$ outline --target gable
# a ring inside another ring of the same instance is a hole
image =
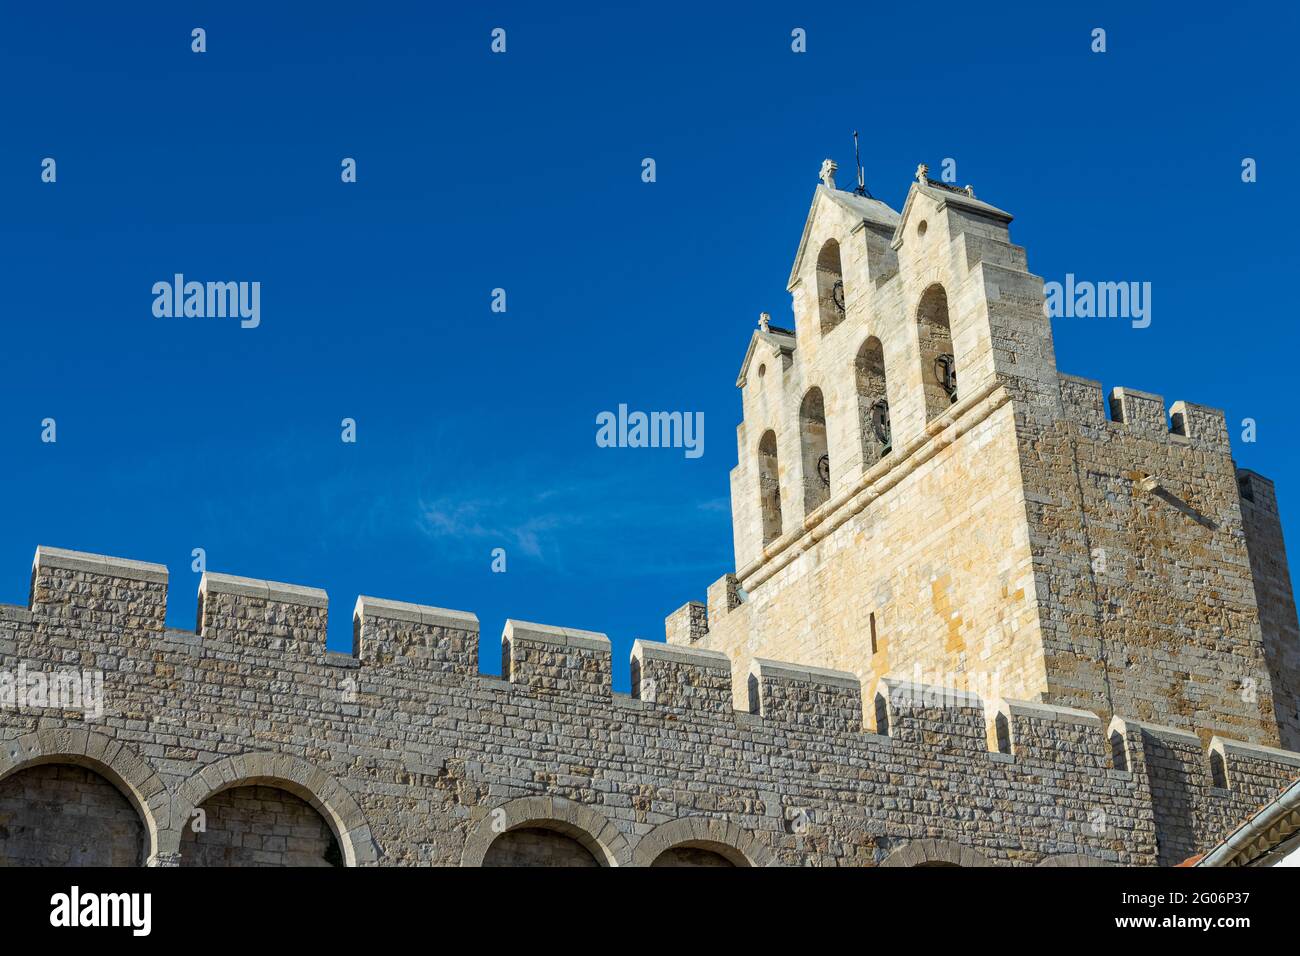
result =
[[[840,216],[854,227],[860,223],[890,233],[895,229],[899,221],[899,214],[883,202],[853,193],[818,185],[806,220],[787,285],[787,291],[792,290],[797,281],[806,254],[814,223],[819,215],[831,214]]]
[[[793,333],[786,330],[769,327],[770,331],[754,330],[736,382],[737,387],[742,387],[746,384],[748,371],[756,353],[762,348],[764,353],[773,357],[780,357],[784,355],[792,355],[795,348],[795,338]]]
[[[940,212],[948,205],[959,207],[965,212],[984,217],[1005,226],[1013,220],[1012,215],[996,207],[975,198],[972,193],[927,180],[927,183],[914,182],[908,193],[902,213],[897,222],[891,245],[895,249],[900,248],[907,223],[911,217],[916,197],[919,193],[934,203],[936,212]]]

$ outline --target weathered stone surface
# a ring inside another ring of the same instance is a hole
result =
[[[751,657],[766,657],[852,672],[870,702],[884,677],[1088,710],[1107,720],[1117,713],[1193,731],[1205,745],[1214,734],[1300,749],[1300,637],[1272,484],[1235,466],[1222,411],[1199,405],[1125,388],[1111,390],[1108,419],[1100,382],[1058,373],[1041,279],[1029,272],[1024,250],[1010,243],[1009,215],[921,176],[900,215],[869,199],[818,186],[790,281],[795,328],[785,332],[767,321],[753,334],[739,380],[744,410],[731,486],[737,572],[709,586],[706,619],[684,609],[668,619],[669,641],[722,651],[731,657],[737,708],[747,705],[744,681]],[[882,445],[871,412],[880,397],[889,400],[889,447]],[[938,376],[946,355],[956,364],[956,395],[949,396]],[[825,415],[810,421],[802,409],[815,390]]]
[[[855,676],[765,660],[754,666],[759,713],[731,710],[726,660],[704,650],[638,646],[643,681],[657,681],[655,700],[610,693],[608,644],[598,634],[512,623],[510,681],[469,673],[460,656],[467,619],[429,631],[420,656],[397,654],[369,628],[389,628],[392,618],[358,616],[360,659],[345,669],[295,630],[316,631],[319,607],[286,604],[284,641],[270,645],[216,624],[198,634],[198,653],[139,625],[122,625],[137,609],[117,578],[38,565],[36,586],[47,598],[27,620],[3,623],[18,654],[0,657],[2,669],[53,670],[92,646],[133,666],[105,674],[105,713],[99,721],[64,712],[6,710],[0,713],[0,786],[50,763],[75,765],[122,793],[145,834],[143,855],[150,863],[332,861],[322,825],[338,844],[337,861],[354,865],[482,863],[502,832],[529,831],[504,844],[489,862],[532,860],[552,846],[556,862],[586,854],[603,865],[713,863],[860,865],[883,862],[916,840],[940,841],[911,853],[927,859],[949,844],[970,850],[964,861],[1035,864],[1062,853],[1117,864],[1168,862],[1218,836],[1296,773],[1300,758],[1277,750],[1215,740],[1228,785],[1216,787],[1205,751],[1191,733],[1128,722],[1121,767],[1100,723],[1089,714],[1035,703],[998,705],[1010,722],[1007,754],[990,747],[985,702],[967,693],[897,681],[883,685],[891,711],[886,734],[864,731]],[[70,593],[96,616],[96,626],[70,626],[56,599]],[[27,860],[32,845],[0,839],[0,853]],[[211,838],[190,836],[197,809],[207,811]],[[146,596],[161,607],[168,595],[160,582]],[[270,789],[298,797],[279,810]],[[106,845],[126,847],[131,835],[120,833]]]
[[[667,619],[668,645],[637,641],[630,663],[633,694],[614,694],[610,641],[596,633],[510,620],[502,638],[502,677],[478,674],[479,622],[471,613],[366,596],[356,601],[352,655],[325,651],[328,599],[321,590],[209,573],[203,578],[195,634],[166,628],[167,570],[159,565],[43,548],[36,555],[29,608],[0,607],[0,674],[102,671],[105,712],[91,716],[64,705],[0,706],[0,862],[337,863],[348,865],[1143,865],[1175,863],[1215,841],[1299,773],[1300,719],[1300,638],[1272,483],[1233,465],[1222,412],[1126,389],[1113,391],[1109,420],[1100,383],[1058,373],[1040,280],[1008,236],[1009,214],[921,175],[901,214],[869,199],[819,186],[790,281],[796,330],[761,322],[737,379],[745,404],[732,483],[736,568]],[[74,827],[59,809],[85,805]]]

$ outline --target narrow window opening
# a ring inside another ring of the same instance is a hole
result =
[[[819,254],[816,267],[816,276],[820,332],[824,335],[831,331],[842,322],[846,314],[846,304],[841,255],[839,243],[831,238],[823,246]]]
[[[995,732],[997,749],[999,753],[1006,754],[1011,754],[1011,737],[1008,716],[1004,713],[998,713],[995,719]]]
[[[876,733],[879,735],[890,735],[890,729],[888,704],[884,694],[878,693],[875,698],[875,713]]]
[[[1128,762],[1125,742],[1124,737],[1119,731],[1114,731],[1110,737],[1113,761],[1115,769],[1126,771],[1130,769]]]
[[[1210,755],[1210,762],[1212,781],[1214,787],[1222,789],[1227,789],[1228,785],[1226,774],[1226,770],[1222,754],[1217,751],[1212,751]]]
[[[874,336],[867,339],[859,350],[855,363],[855,379],[858,402],[862,460],[864,470],[870,467],[891,451],[892,440],[883,351],[879,339]]]
[[[774,431],[770,430],[763,435],[759,445],[758,459],[760,508],[762,523],[763,543],[765,547],[782,535],[782,512],[776,436]]]
[[[917,313],[917,323],[927,421],[935,419],[958,400],[958,380],[946,293],[941,285],[936,284],[929,287],[922,296]]]
[[[805,508],[805,514],[810,513],[829,499],[831,486],[831,468],[828,450],[827,428],[823,396],[819,388],[814,387],[808,391],[801,405],[800,420]]]

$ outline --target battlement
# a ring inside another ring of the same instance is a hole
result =
[[[1107,420],[1101,382],[1062,373],[1060,379],[1064,420],[1092,428],[1121,425],[1132,434],[1154,438],[1168,438],[1227,454],[1232,453],[1224,411],[1180,400],[1167,407],[1162,396],[1117,386],[1111,390],[1108,401],[1111,415]]]
[[[507,620],[502,639],[502,676],[510,681],[546,691],[587,693],[603,697],[612,693],[611,644],[604,634]]]
[[[872,707],[877,730],[865,731],[862,683],[854,673],[765,659],[753,659],[747,675],[748,712],[774,724],[831,735],[866,734],[918,743],[945,737],[951,742],[942,749],[986,750],[985,741],[998,741],[993,751],[1031,760],[1050,760],[1061,739],[1078,745],[1091,735],[1085,750],[1093,756],[1112,753],[1107,736],[1133,730],[1201,748],[1197,736],[1185,731],[1116,718],[1105,735],[1096,713],[1017,700],[986,701],[971,692],[889,678],[880,680]],[[27,618],[33,623],[65,621],[75,613],[85,615],[93,627],[154,631],[166,605],[168,573],[166,566],[41,546],[35,555],[32,599]],[[328,596],[322,589],[208,572],[200,582],[198,641],[324,660]],[[469,612],[363,596],[355,603],[353,661],[362,667],[477,675],[479,619]],[[537,693],[608,698],[612,695],[611,643],[605,634],[507,619],[502,636],[502,680]],[[710,649],[636,640],[630,656],[631,696],[646,706],[682,710],[719,718],[734,713],[731,659]],[[1211,749],[1225,764],[1261,760],[1300,768],[1300,754],[1216,737]],[[166,632],[159,639],[184,637],[184,632]]]
[[[748,683],[750,711],[770,720],[831,732],[852,732],[860,730],[863,725],[861,685],[856,675],[846,672],[759,659],[755,659],[751,666]]]
[[[440,668],[468,674],[476,672],[478,664],[479,620],[473,613],[362,596],[357,599],[353,614],[354,640],[352,654],[358,660],[383,666],[393,664],[417,668]]]
[[[318,809],[348,862],[481,862],[499,833],[547,826],[578,836],[605,862],[636,862],[633,847],[705,839],[743,862],[873,864],[891,860],[921,834],[949,839],[967,862],[1036,863],[1073,853],[1099,862],[1150,863],[1204,844],[1224,821],[1247,812],[1300,772],[1300,755],[1216,736],[1207,750],[1192,734],[1116,717],[1107,730],[1093,713],[884,678],[865,707],[862,682],[852,673],[760,658],[750,661],[738,688],[729,656],[703,647],[637,640],[630,653],[631,695],[613,693],[610,641],[604,634],[509,620],[503,628],[501,677],[478,673],[479,620],[468,612],[364,596],[354,603],[352,654],[325,651],[328,597],[319,589],[212,573],[203,576],[195,632],[164,627],[169,575],[161,565],[40,547],[34,562],[30,607],[0,609],[0,674],[57,674],[73,661],[94,663],[103,673],[103,714],[78,714],[64,703],[0,708],[0,780],[60,760],[101,772],[141,812],[150,858],[160,864],[186,859],[185,811],[238,786],[283,786]],[[734,580],[712,590],[725,606],[735,595]],[[1099,831],[1092,822],[1100,808],[1110,823]]]
[[[696,710],[715,715],[724,715],[732,711],[731,659],[719,652],[639,640],[634,641],[631,657],[631,692],[633,697],[655,705]]]

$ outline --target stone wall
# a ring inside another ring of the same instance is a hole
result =
[[[1299,756],[1215,739],[1226,786],[1215,788],[1205,749],[1180,777],[1148,772],[1146,756],[1159,739],[1139,724],[1123,724],[1120,766],[1108,729],[1094,714],[1031,703],[993,702],[900,682],[881,682],[878,732],[864,730],[857,676],[761,660],[750,667],[753,701],[736,711],[725,658],[691,648],[638,642],[632,696],[612,693],[609,643],[598,634],[510,621],[504,635],[508,665],[505,679],[477,674],[478,623],[472,614],[362,597],[355,608],[356,654],[325,652],[326,597],[314,589],[209,574],[204,578],[198,633],[166,629],[167,571],[161,566],[41,548],[37,553],[29,608],[0,607],[0,673],[47,673],[73,667],[103,670],[104,713],[95,719],[61,707],[0,708],[0,786],[39,765],[58,764],[92,769],[122,793],[145,832],[146,855],[154,864],[175,864],[204,851],[189,837],[195,809],[242,805],[244,833],[283,824],[284,799],[265,800],[265,788],[293,794],[326,822],[346,865],[482,864],[503,833],[543,830],[577,841],[601,865],[649,865],[673,848],[704,848],[752,865],[864,865],[926,861],[1035,865],[1057,857],[1134,865],[1169,859],[1162,827],[1195,849],[1258,806],[1300,771]],[[1183,805],[1166,794],[1185,781]]]
[[[1264,642],[1264,654],[1272,684],[1274,709],[1282,746],[1292,750],[1300,750],[1300,634],[1275,489],[1272,481],[1247,469],[1238,469],[1237,475],[1241,494],[1241,509]]]
[[[341,864],[341,856],[332,833],[321,815],[305,801],[282,789],[259,785],[238,787],[220,792],[201,805],[202,814],[182,832],[181,865],[206,866],[300,866],[317,867]]]
[[[62,764],[42,764],[25,769],[0,781],[0,866],[136,866],[144,862],[145,834],[143,825],[128,801],[109,781],[85,767]]]
[[[1047,686],[1014,415],[1005,391],[961,402],[948,429],[897,447],[866,474],[861,487],[781,552],[769,551],[769,560],[741,582],[748,593],[745,602],[730,601],[716,586],[711,590],[706,629],[694,635],[698,645],[725,653],[732,661],[738,707],[743,706],[749,658],[770,657],[851,672],[861,680],[870,702],[877,680],[888,675],[922,683],[943,683],[992,696],[1036,698]],[[669,639],[678,642],[692,630],[669,619]]]
[[[591,853],[573,838],[555,831],[541,828],[522,827],[504,833],[492,843],[482,865],[488,867],[595,867],[600,866]]]
[[[1020,421],[1020,456],[1027,501],[1048,683],[1045,700],[1107,714],[1117,713],[1198,733],[1204,745],[1216,734],[1275,746],[1279,738],[1235,470],[1222,412],[1182,402],[1173,404],[1173,425],[1162,397],[1120,388],[1112,391],[1110,420],[1104,415],[1100,383],[1062,376],[1064,416],[1055,422],[1024,416]]]

